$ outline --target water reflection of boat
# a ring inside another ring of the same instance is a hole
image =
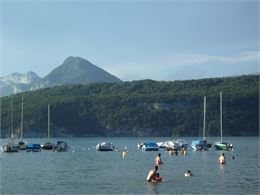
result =
[[[115,146],[111,143],[105,142],[101,142],[97,144],[96,149],[98,151],[114,151],[115,150]]]

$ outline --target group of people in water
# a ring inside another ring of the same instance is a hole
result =
[[[158,172],[157,172],[160,165],[165,164],[162,161],[161,157],[161,153],[158,153],[158,154],[155,159],[155,164],[154,169],[150,170],[148,173],[146,180],[149,182],[158,182],[162,181],[162,178]],[[222,153],[219,158],[218,161],[218,163],[222,165],[226,163],[225,158],[225,157],[224,153]],[[185,177],[190,177],[194,175],[192,173],[191,170],[187,170],[184,174]],[[233,159],[235,159],[234,155],[232,158]]]

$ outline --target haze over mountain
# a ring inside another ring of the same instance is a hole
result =
[[[66,84],[82,84],[98,82],[113,83],[117,83],[121,82],[121,80],[104,70],[84,59],[79,57],[68,57],[62,64],[50,72],[46,77],[40,78],[37,74],[33,72],[29,72],[25,74],[13,73],[9,75],[4,77],[0,77],[0,88],[1,96],[4,96],[25,91],[30,91],[42,88]]]

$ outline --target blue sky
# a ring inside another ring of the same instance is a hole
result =
[[[144,79],[165,80],[188,79],[247,74],[259,72],[260,56],[260,41],[259,37],[260,9],[259,1],[215,0],[211,1],[201,0],[164,0],[122,1],[58,0],[54,1],[48,0],[23,1],[13,0],[0,0],[0,41],[0,58],[1,72],[0,77],[15,72],[25,73],[32,70],[42,77],[46,76],[50,71],[59,65],[69,56],[80,56],[126,81]]]

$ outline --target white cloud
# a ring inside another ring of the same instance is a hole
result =
[[[171,67],[181,66],[188,65],[193,65],[204,64],[212,62],[231,63],[237,63],[255,61],[260,61],[260,51],[253,51],[249,52],[245,52],[235,56],[216,56],[204,54],[198,54],[184,53],[169,55],[164,61]]]
[[[245,71],[245,75],[252,70],[252,66],[248,67],[248,71],[246,71],[247,67],[249,63],[253,63],[253,66],[259,69],[255,72],[259,72],[260,58],[260,51],[251,51],[242,53],[232,56],[216,56],[204,54],[194,53],[176,53],[164,56],[159,57],[153,56],[146,60],[134,61],[125,63],[121,63],[107,67],[107,70],[112,73],[124,80],[150,79],[159,80],[163,80],[167,79],[169,75],[173,72],[177,72],[181,75],[181,71],[194,71],[196,69],[197,74],[200,70],[200,68],[206,67],[207,69],[215,64],[220,64],[219,68],[221,68],[224,70],[218,70],[219,72],[223,71],[223,76],[226,69],[222,67],[225,66],[225,67],[229,66],[229,69],[234,69],[234,74],[237,74],[238,70],[235,70],[235,68],[241,69],[240,73],[241,72]],[[192,79],[192,72],[190,74]]]

